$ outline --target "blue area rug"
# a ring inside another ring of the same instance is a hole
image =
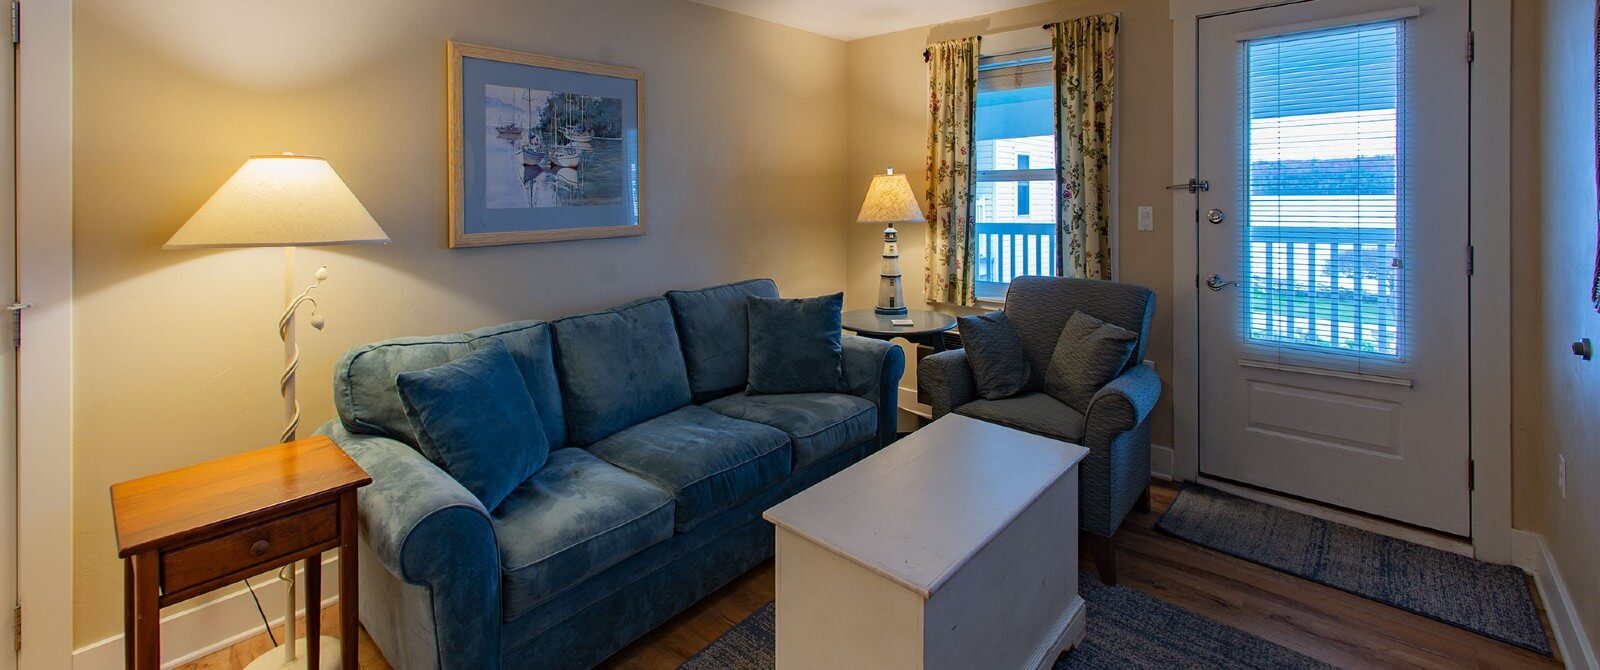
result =
[[[1157,599],[1128,587],[1103,585],[1089,573],[1080,573],[1080,592],[1087,604],[1085,640],[1075,649],[1057,659],[1054,670],[1167,669],[1323,669],[1332,667],[1293,651]],[[775,605],[769,602],[680,666],[684,670],[769,670],[774,667],[775,626]]]
[[[1186,484],[1156,527],[1177,537],[1214,550],[1438,620],[1528,650],[1551,656],[1551,646],[1524,574],[1516,567],[1488,563],[1257,502],[1200,485]]]

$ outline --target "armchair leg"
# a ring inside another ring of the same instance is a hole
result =
[[[1101,581],[1109,587],[1117,584],[1115,561],[1115,552],[1113,540],[1094,533],[1080,533],[1080,538],[1094,562]]]
[[[1148,513],[1152,510],[1151,495],[1151,488],[1147,485],[1136,502],[1136,507],[1139,511]]]

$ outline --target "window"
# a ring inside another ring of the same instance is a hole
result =
[[[975,125],[976,145],[976,293],[980,299],[1001,300],[1009,283],[1016,276],[1056,273],[1056,203],[1054,82],[1048,48],[1001,56],[987,56],[980,59]]]
[[[1030,195],[1031,182],[1019,182],[1017,185],[1016,212],[1017,217],[1029,217],[1031,208]],[[1018,154],[1016,159],[1017,165],[1017,170],[1022,171],[1030,170],[1030,156],[1026,154]]]
[[[1326,29],[1247,41],[1244,46],[1243,134],[1246,234],[1242,238],[1243,274],[1246,278],[1242,331],[1248,343],[1269,350],[1399,361],[1404,357],[1403,331],[1406,327],[1406,168],[1403,149],[1405,115],[1404,22],[1388,22]]]

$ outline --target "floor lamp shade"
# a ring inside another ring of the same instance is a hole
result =
[[[874,176],[857,218],[858,223],[886,225],[880,275],[880,288],[875,311],[880,314],[893,315],[907,315],[902,293],[896,224],[917,223],[925,222],[925,218],[906,177],[890,169],[884,174]]]
[[[166,249],[229,247],[308,246],[389,242],[386,234],[324,158],[316,157],[287,154],[253,156],[246,161],[162,247]]]
[[[279,440],[286,442],[295,439],[301,415],[295,392],[295,376],[300,354],[296,341],[295,312],[303,302],[312,304],[311,325],[319,330],[324,325],[311,293],[327,276],[326,266],[317,270],[314,284],[296,294],[293,282],[293,247],[390,242],[386,234],[326,160],[317,157],[285,154],[251,156],[164,245],[164,249],[284,247],[286,306],[279,319],[279,332],[284,346],[285,368],[278,382],[284,403],[285,423]],[[295,616],[286,618],[284,644],[248,665],[251,670],[307,668],[307,645],[317,645],[325,669],[338,657],[339,641],[310,630],[306,639],[297,639]],[[295,561],[279,574],[285,581],[285,612],[296,612]],[[321,594],[309,594],[308,601],[312,607],[320,606]],[[321,570],[320,560],[306,561],[306,570]]]

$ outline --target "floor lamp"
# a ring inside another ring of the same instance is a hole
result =
[[[164,245],[164,249],[279,247],[284,249],[286,307],[279,320],[279,334],[284,346],[285,368],[278,382],[284,405],[285,422],[279,440],[287,443],[297,437],[300,409],[296,398],[295,377],[300,352],[296,343],[296,311],[304,302],[312,304],[311,325],[319,331],[325,324],[310,293],[328,277],[326,265],[317,270],[312,284],[297,294],[293,278],[295,246],[387,243],[390,239],[327,162],[323,158],[288,154],[251,156]],[[291,564],[279,573],[286,583],[285,643],[249,664],[251,670],[305,667],[304,642],[296,640],[296,564]],[[337,667],[339,639],[320,635],[322,665]],[[320,594],[307,594],[308,607],[320,607]],[[308,639],[318,636],[319,631],[308,631]],[[306,570],[322,569],[308,563]]]

